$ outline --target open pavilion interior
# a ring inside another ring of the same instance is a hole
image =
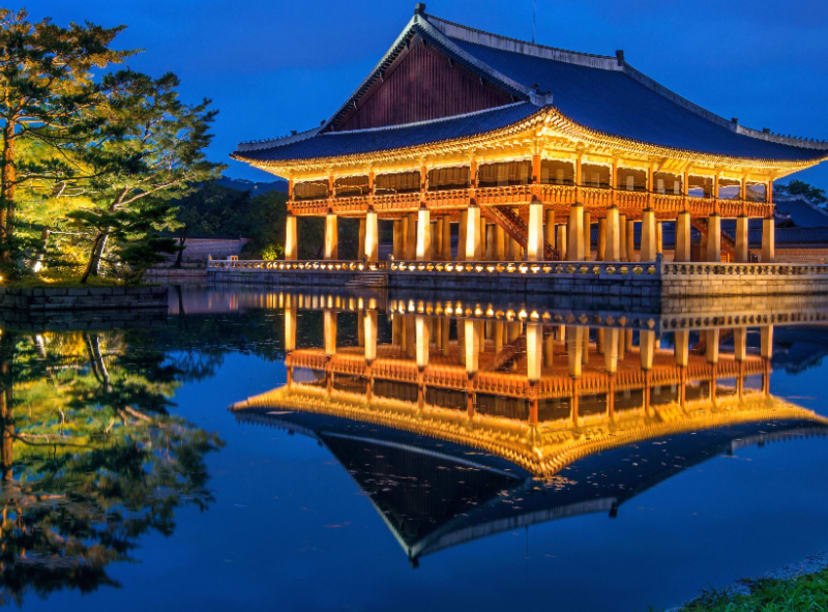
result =
[[[391,254],[398,261],[488,261],[547,260],[654,261],[663,248],[664,223],[669,225],[672,261],[775,261],[773,181],[828,158],[828,143],[752,129],[701,108],[632,68],[621,51],[605,56],[568,51],[499,36],[436,18],[419,3],[412,18],[371,72],[342,106],[318,127],[282,138],[240,144],[233,157],[288,180],[289,194],[284,258],[297,259],[300,218],[325,217],[324,260],[338,260],[340,219],[359,224],[359,257],[373,263],[380,259],[380,235],[392,234]],[[761,248],[750,248],[751,226],[761,233]],[[722,230],[722,218],[733,226],[733,234]]]

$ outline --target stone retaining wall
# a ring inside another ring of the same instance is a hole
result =
[[[361,273],[357,271],[322,271],[318,270],[306,271],[287,271],[252,269],[209,269],[206,276],[210,282],[219,282],[242,283],[266,285],[343,287],[350,280],[360,278]]]
[[[33,288],[0,288],[0,311],[17,310],[30,312],[125,309],[167,309],[167,300],[168,288],[161,286],[112,287],[95,287],[73,288],[44,286]]]
[[[148,282],[164,284],[203,283],[207,281],[207,271],[205,267],[197,268],[154,268],[146,270],[144,274],[144,280]]]

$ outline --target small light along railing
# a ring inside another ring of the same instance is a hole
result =
[[[806,276],[823,276],[828,277],[828,264],[771,263],[729,263],[707,262],[662,262],[662,275],[666,277],[685,276],[717,275],[726,276],[752,276],[775,277]]]
[[[512,262],[502,261],[390,261],[388,270],[395,273],[420,273],[523,276],[529,277],[542,276],[658,276],[659,270],[658,262],[604,262],[582,261],[516,261]]]
[[[368,262],[357,260],[228,260],[208,260],[208,269],[219,270],[237,270],[254,272],[259,271],[286,272],[294,271],[305,272],[315,271],[320,272],[347,272],[384,271],[387,267],[386,262]]]

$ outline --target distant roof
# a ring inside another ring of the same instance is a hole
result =
[[[786,196],[774,195],[775,213],[778,215],[788,216],[793,223],[799,227],[824,227],[828,226],[828,213],[801,196]]]
[[[235,155],[250,160],[286,160],[336,156],[412,146],[487,132],[516,122],[546,107],[552,107],[577,124],[606,134],[659,146],[725,156],[783,161],[816,160],[828,156],[828,142],[793,138],[747,128],[695,105],[631,67],[619,51],[615,57],[567,51],[503,37],[446,21],[424,13],[424,8],[419,4],[414,16],[375,68],[340,109],[321,127],[282,139],[240,145]],[[414,36],[420,36],[449,56],[524,102],[476,113],[404,126],[393,126],[348,132],[333,132],[333,120],[353,104],[377,81]]]

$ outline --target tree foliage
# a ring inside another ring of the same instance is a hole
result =
[[[824,189],[818,188],[802,181],[798,180],[792,180],[786,184],[775,185],[774,189],[779,193],[794,196],[799,195],[804,197],[813,203],[819,205],[825,205],[828,201],[826,194]]]

